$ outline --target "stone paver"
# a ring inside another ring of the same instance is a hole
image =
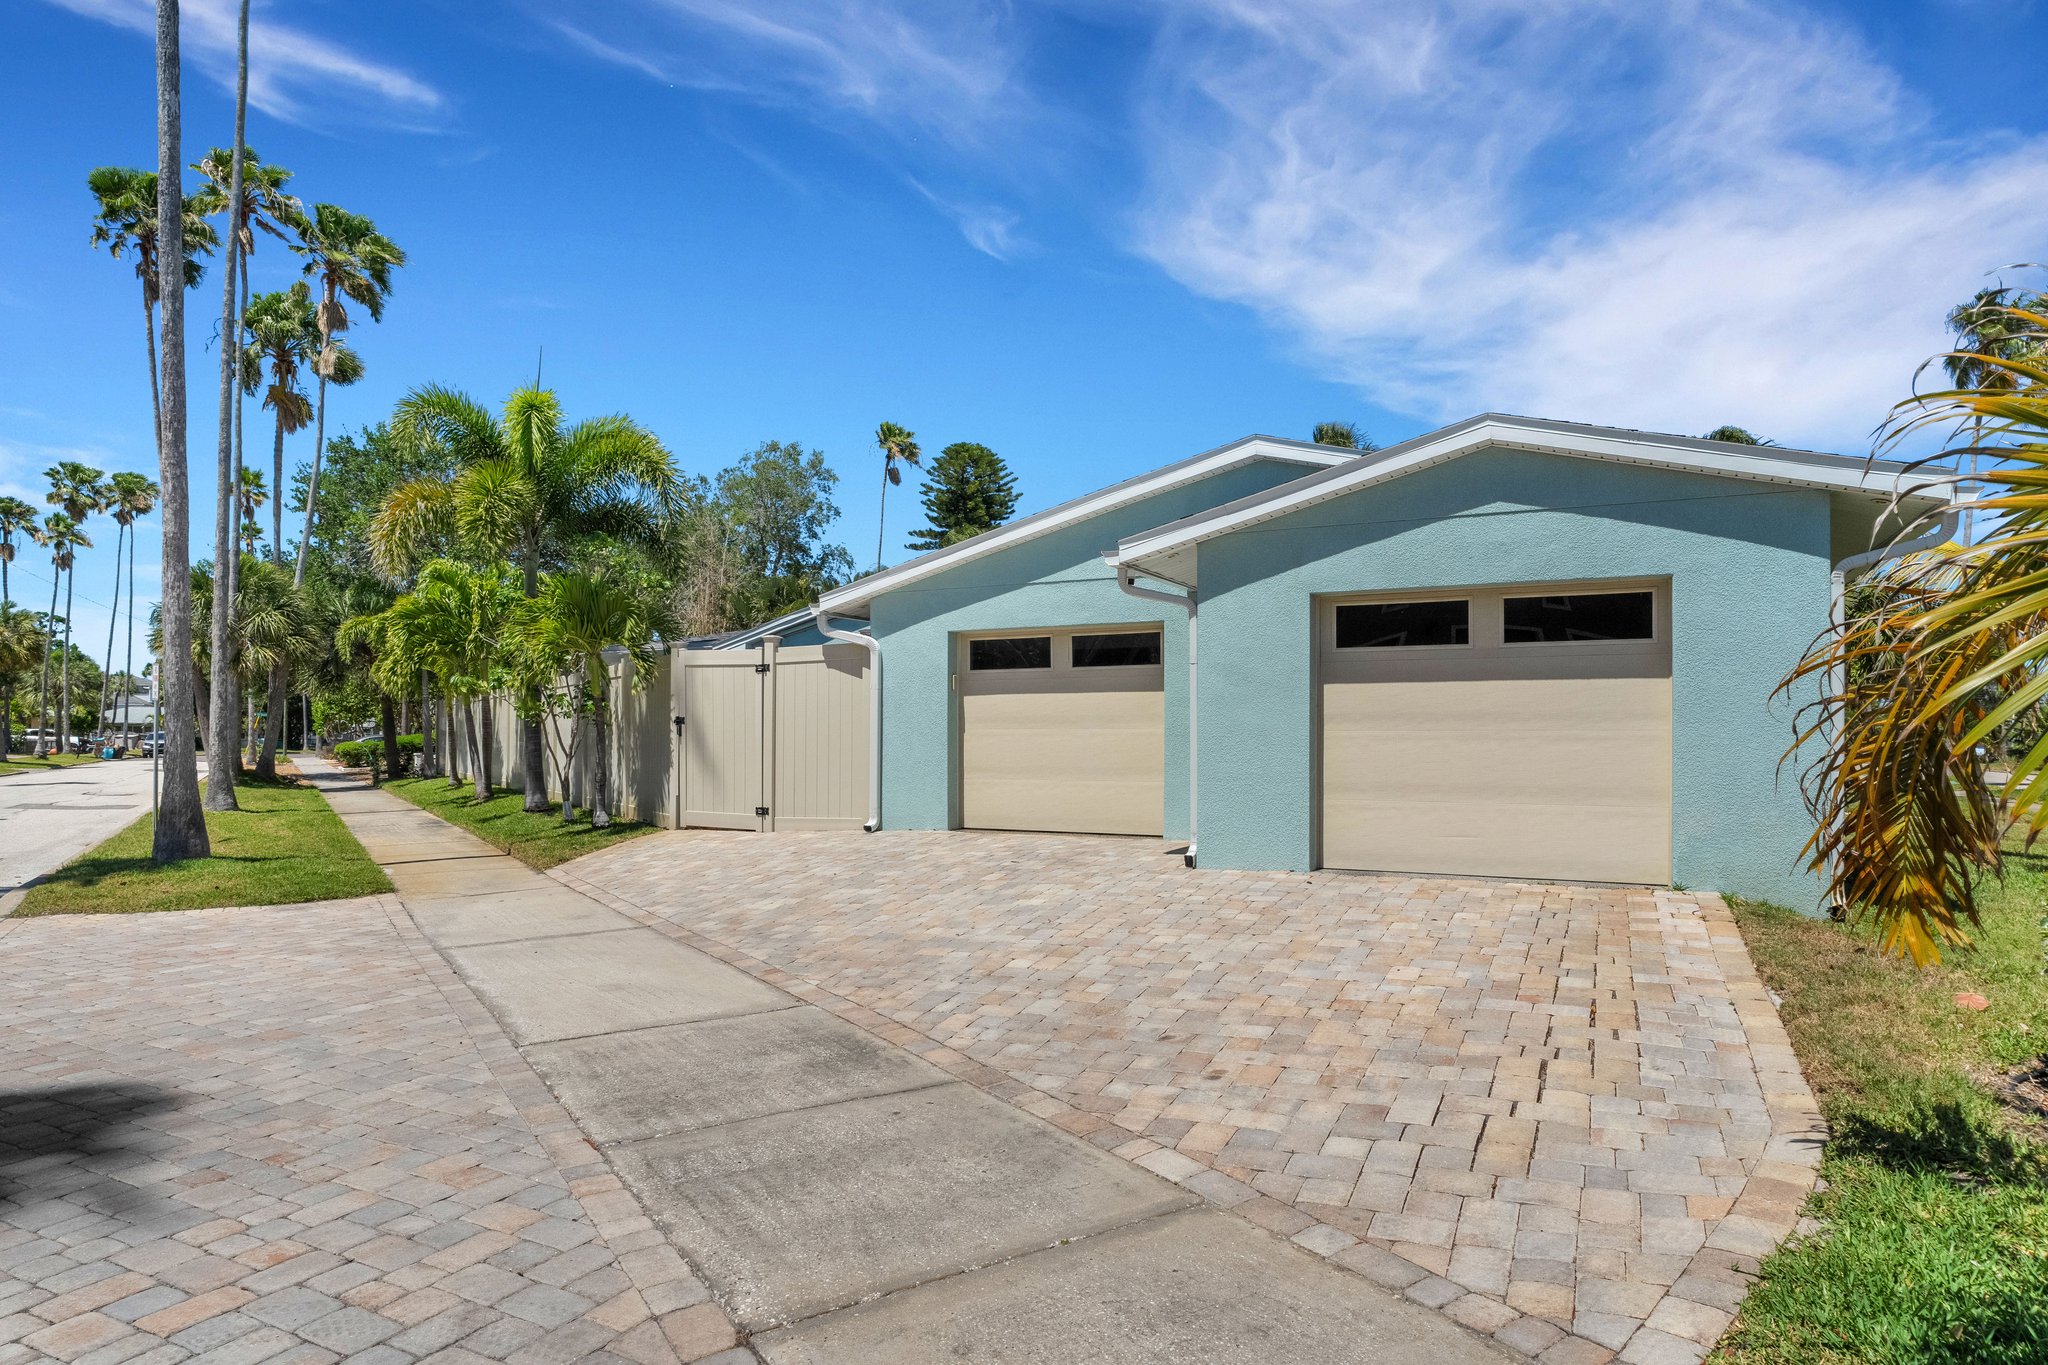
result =
[[[1789,1232],[1814,1179],[1821,1134],[1816,1108],[1724,903],[1710,894],[1397,877],[1186,871],[1154,843],[1058,836],[903,832],[758,836],[694,831],[645,838],[556,870],[556,877],[1204,1196],[1524,1353],[1557,1360],[1702,1359],[1757,1260]]]
[[[366,1362],[536,1360],[596,1363],[750,1359],[694,1277],[494,1023],[389,896],[305,906],[0,921],[7,985],[0,1007],[0,1365],[23,1361]]]

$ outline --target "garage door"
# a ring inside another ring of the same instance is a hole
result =
[[[1324,867],[1591,882],[1667,883],[1671,874],[1671,714],[1669,586],[1602,583],[1339,599],[1319,603],[1321,860]]]
[[[1155,835],[1163,833],[1163,675],[1160,628],[1156,624],[1115,628],[1051,629],[961,639],[958,669],[962,824],[968,828]]]

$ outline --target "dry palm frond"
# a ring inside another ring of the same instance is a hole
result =
[[[1975,881],[2000,867],[2000,840],[2011,820],[2025,824],[2031,840],[2048,822],[2040,777],[2048,762],[2048,739],[2038,740],[2013,763],[2000,800],[1988,787],[1980,746],[2039,709],[2048,692],[2048,315],[2037,298],[2011,304],[2000,297],[1973,306],[2002,317],[1998,346],[1938,358],[1950,373],[1971,375],[1973,385],[1922,393],[1898,405],[1880,438],[1887,453],[1939,430],[1968,437],[1912,465],[1927,483],[1959,483],[1967,464],[1982,461],[1987,494],[1973,503],[1987,518],[1979,540],[1923,550],[1891,566],[1865,612],[1819,639],[1784,685],[1787,692],[1821,684],[1824,695],[1803,712],[1794,748],[1820,747],[1801,782],[1818,830],[1806,846],[1811,866],[1828,877],[1830,897],[1849,914],[1874,922],[1885,949],[1924,964],[1938,959],[1944,947],[1968,942],[1967,926],[1976,923]]]

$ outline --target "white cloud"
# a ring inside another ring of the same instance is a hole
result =
[[[972,144],[992,123],[1014,117],[1022,97],[1013,78],[1014,44],[1009,37],[1009,7],[985,0],[613,0],[581,7],[573,28],[550,16],[546,22],[590,56],[675,84],[732,92],[821,114],[851,114],[882,128],[957,145]]]
[[[1941,315],[1994,268],[2048,248],[2048,143],[2011,139],[1940,145],[1895,76],[1842,34],[1759,4],[1343,0],[1189,1],[1162,18],[1162,35],[1138,101],[1149,182],[1134,221],[1138,248],[1195,291],[1253,306],[1323,366],[1385,405],[1436,421],[1488,408],[1694,432],[1731,420],[1789,442],[1849,445],[1862,438],[1942,338]]]
[[[325,38],[273,21],[259,11],[252,12],[250,28],[250,101],[252,106],[281,119],[302,124],[310,118],[314,102],[327,114],[337,105],[370,107],[383,116],[407,121],[433,115],[445,104],[438,90],[393,66],[360,56]],[[181,41],[186,57],[223,88],[233,90],[236,77],[238,3],[234,0],[181,0]],[[73,12],[154,37],[156,18],[153,0],[48,0]]]

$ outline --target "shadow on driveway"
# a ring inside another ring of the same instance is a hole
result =
[[[121,1165],[146,1158],[137,1148],[154,1136],[140,1122],[149,1115],[178,1107],[181,1097],[174,1092],[143,1082],[115,1081],[101,1083],[22,1089],[0,1089],[0,1202],[25,1204],[63,1195],[76,1195],[88,1185],[99,1182],[109,1158]],[[145,1196],[133,1186],[106,1180],[107,1189],[86,1201],[103,1212],[116,1212],[105,1200],[127,1206]]]

